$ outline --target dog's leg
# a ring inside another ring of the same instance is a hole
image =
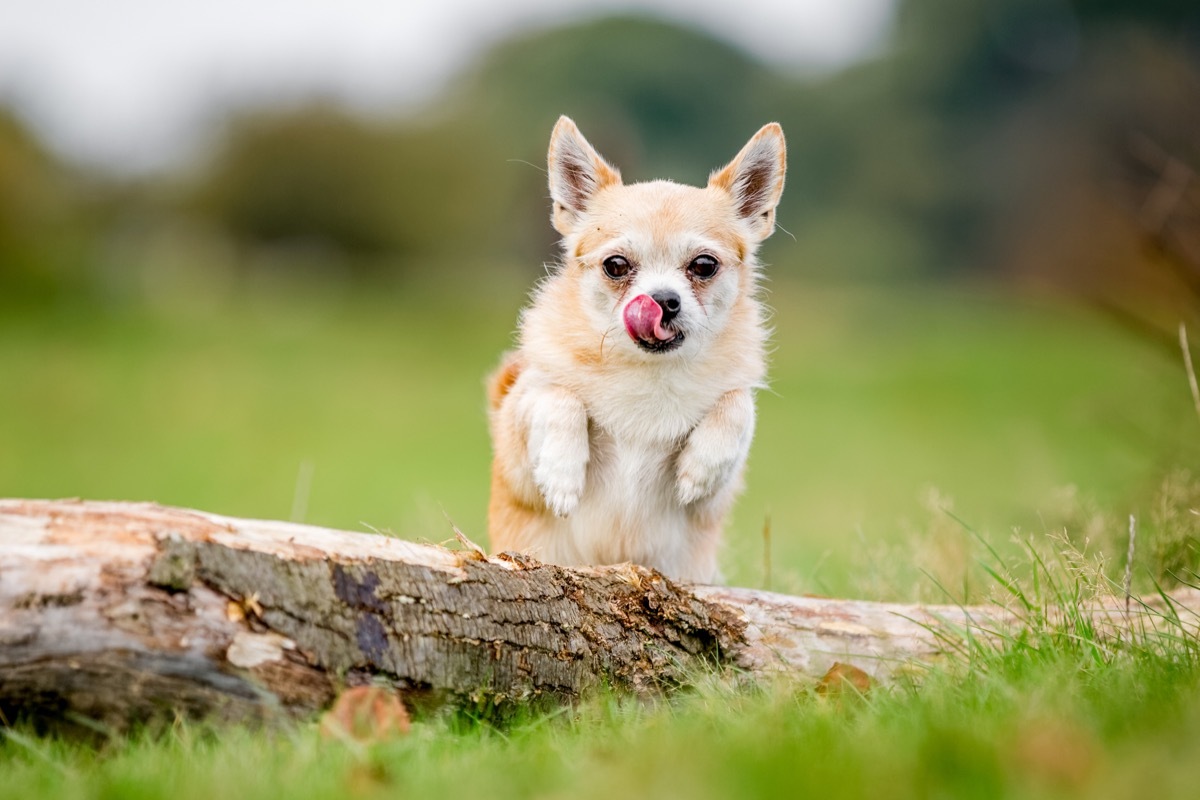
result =
[[[585,488],[586,470],[590,454],[588,440],[588,420],[585,407],[578,397],[568,390],[553,385],[531,388],[522,398],[522,415],[528,423],[527,451],[534,481],[548,508],[558,517],[566,517],[575,511]]]
[[[755,419],[754,401],[750,391],[746,389],[736,389],[725,393],[688,436],[677,462],[677,498],[681,504],[688,505],[715,495],[733,483],[739,476],[746,460],[753,434]]]

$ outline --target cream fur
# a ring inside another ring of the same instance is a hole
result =
[[[662,181],[623,185],[618,171],[602,159],[565,116],[554,129],[548,158],[554,225],[563,236],[564,264],[537,289],[521,317],[519,343],[492,378],[490,419],[494,453],[489,529],[493,550],[519,550],[551,563],[589,565],[631,561],[653,567],[674,578],[709,582],[718,579],[717,558],[722,525],[739,488],[754,429],[754,391],[765,381],[765,329],[758,291],[757,245],[771,233],[784,179],[786,146],[779,125],[766,125],[703,189]],[[680,345],[666,352],[646,352],[626,332],[622,314],[631,298],[663,291],[676,291],[682,304],[674,326],[685,335]],[[717,259],[719,271],[707,280],[688,272],[689,265],[700,253]],[[632,270],[622,281],[605,276],[604,261],[615,254],[627,258]]]

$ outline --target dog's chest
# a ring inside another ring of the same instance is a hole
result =
[[[587,563],[614,563],[624,561],[644,563],[662,563],[664,558],[674,558],[684,549],[689,527],[686,510],[677,502],[675,470],[681,444],[664,446],[640,440],[622,440],[593,424],[589,437],[591,450],[585,491],[578,510],[567,523],[573,530],[576,546]]]
[[[689,510],[679,502],[676,472],[679,456],[692,430],[714,406],[725,387],[711,386],[664,372],[653,375],[616,376],[576,388],[589,412],[589,458],[585,488],[578,510],[565,522],[581,563],[613,563],[628,561],[679,567],[687,558],[694,525]]]
[[[579,392],[599,433],[619,449],[634,454],[647,450],[651,451],[650,458],[678,443],[695,427],[716,402],[724,388],[697,381],[682,381],[667,373],[650,376],[616,376],[592,381]]]
[[[624,440],[616,437],[594,424],[590,432],[590,456],[587,486],[595,489],[597,498],[623,506],[663,505],[663,500],[673,500],[674,471],[681,444],[671,443],[664,444],[643,440]]]

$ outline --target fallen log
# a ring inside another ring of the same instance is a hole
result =
[[[239,519],[149,504],[66,501],[0,500],[0,722],[23,717],[46,721],[84,719],[115,729],[166,714],[243,720],[306,715],[325,706],[344,687],[381,681],[402,691],[409,704],[457,701],[500,703],[578,697],[601,684],[643,694],[684,684],[700,670],[727,666],[756,676],[780,672],[817,678],[837,663],[853,665],[880,681],[939,659],[962,630],[985,637],[1018,624],[1011,613],[998,607],[923,606],[789,596],[747,589],[679,585],[650,570],[630,565],[583,569],[546,565],[512,553],[489,557],[465,540],[462,550],[296,524]],[[1096,605],[1095,618],[1116,632],[1155,625],[1166,601],[1158,598],[1127,613],[1122,604]],[[1200,610],[1200,592],[1185,589],[1170,598],[1180,609]]]

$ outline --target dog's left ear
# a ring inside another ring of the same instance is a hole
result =
[[[573,230],[596,192],[603,188],[622,183],[619,171],[604,160],[583,136],[574,122],[569,117],[561,116],[553,130],[548,155],[549,187],[553,203],[552,222],[557,231],[565,236]]]
[[[731,195],[739,215],[747,221],[756,241],[762,241],[774,231],[775,210],[783,192],[786,167],[786,144],[781,126],[777,123],[769,123],[759,130],[728,165],[712,174],[708,186],[723,189]]]

